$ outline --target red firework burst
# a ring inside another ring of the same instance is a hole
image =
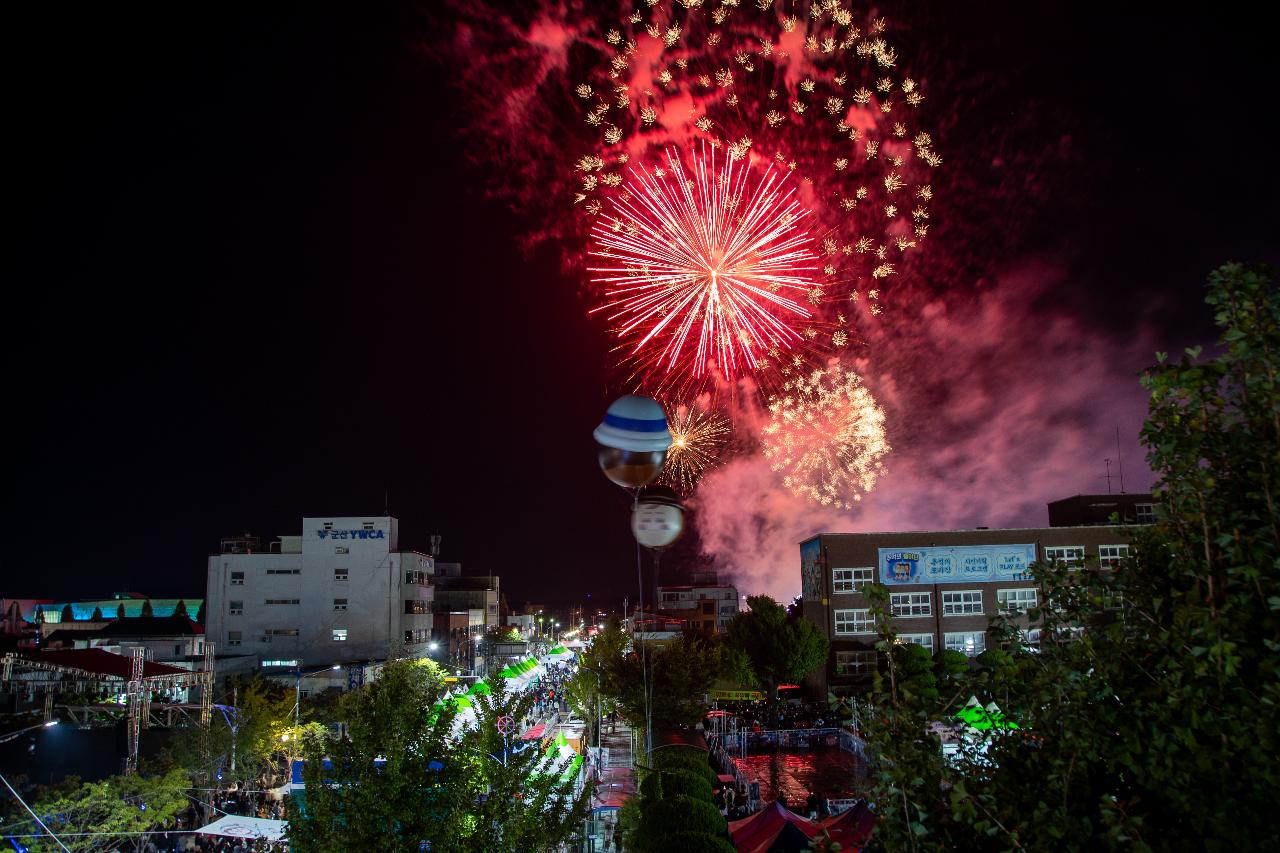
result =
[[[746,155],[717,157],[714,149],[704,144],[687,169],[672,148],[666,150],[666,168],[631,168],[631,177],[611,200],[612,213],[603,215],[591,228],[592,256],[612,265],[587,267],[604,290],[606,302],[591,312],[606,312],[642,383],[656,389],[677,385],[687,391],[717,369],[726,379],[753,374],[805,340],[794,324],[812,317],[802,303],[819,287],[813,276],[821,270],[811,235],[800,226],[809,213],[798,201],[787,174],[770,166],[758,175]]]

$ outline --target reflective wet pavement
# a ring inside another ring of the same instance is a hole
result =
[[[801,808],[811,792],[816,792],[824,799],[846,798],[860,795],[866,770],[865,765],[857,756],[837,748],[812,750],[804,749],[782,749],[749,754],[744,758],[734,759],[749,780],[757,780],[760,784],[762,801],[769,802],[780,796],[790,808]]]

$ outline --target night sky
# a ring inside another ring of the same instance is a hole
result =
[[[424,549],[432,532],[443,534],[443,557],[499,575],[510,600],[619,602],[635,575],[625,497],[598,474],[589,432],[619,388],[606,363],[606,341],[549,243],[522,254],[516,240],[538,226],[486,196],[495,171],[463,133],[476,106],[453,86],[458,69],[437,47],[449,38],[449,13],[432,4],[295,4],[190,7],[48,6],[8,12],[9,191],[18,223],[4,315],[7,462],[2,493],[8,530],[0,557],[3,596],[91,597],[129,588],[158,596],[203,594],[206,558],[222,536],[250,530],[267,538],[299,532],[302,515],[396,514],[404,546]],[[1199,298],[1205,274],[1224,260],[1277,261],[1275,132],[1262,25],[1243,10],[1211,5],[1188,17],[1171,9],[1003,2],[896,16],[916,24],[909,37],[947,47],[933,65],[935,98],[962,94],[980,107],[943,142],[964,163],[965,122],[1001,128],[1036,150],[1070,147],[1052,193],[1027,186],[1029,227],[990,264],[993,278],[1017,255],[1022,275],[1050,264],[1069,286],[1050,288],[1024,306],[1023,323],[1035,327],[1039,316],[1070,317],[1098,353],[1139,339],[1147,351],[1205,343],[1213,332]],[[1104,488],[1100,457],[1062,460],[1081,478],[1037,487],[1064,495]],[[1003,496],[976,523],[1006,524],[1024,519],[1016,494]],[[948,216],[965,216],[966,199],[949,199]]]

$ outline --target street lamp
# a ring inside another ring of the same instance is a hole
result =
[[[14,731],[0,738],[0,744],[9,742],[19,737],[27,732],[42,728],[50,728],[59,724],[59,720],[50,720]]]

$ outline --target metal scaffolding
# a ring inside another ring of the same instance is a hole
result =
[[[170,727],[190,720],[197,709],[200,725],[207,729],[212,720],[213,643],[206,645],[203,670],[172,672],[147,676],[147,648],[135,647],[129,660],[127,680],[114,672],[82,668],[35,655],[30,657],[8,652],[0,661],[0,690],[27,694],[33,702],[37,696],[42,697],[44,722],[53,721],[55,709],[81,725],[87,726],[104,719],[117,720],[122,712],[126,715],[128,734],[128,751],[125,761],[125,773],[136,772],[141,729],[152,725]],[[154,691],[178,690],[193,687],[200,688],[200,704],[158,703],[153,707],[151,698]],[[125,693],[126,705],[105,703],[93,704],[55,704],[56,697],[62,695],[83,695],[118,694]]]

